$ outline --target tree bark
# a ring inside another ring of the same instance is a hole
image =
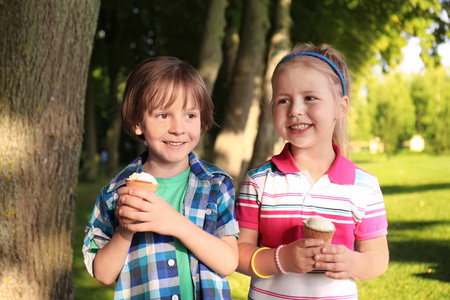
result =
[[[273,30],[271,39],[269,52],[264,80],[262,106],[263,106],[260,118],[258,132],[254,147],[253,155],[249,166],[253,167],[263,163],[276,152],[280,151],[284,142],[280,137],[274,127],[269,114],[272,95],[272,87],[271,80],[273,72],[277,64],[288,51],[291,45],[290,36],[290,27],[292,23],[290,15],[291,0],[278,0],[276,5],[273,23]],[[246,174],[247,170],[243,168],[241,176]]]
[[[78,166],[82,141],[84,101],[88,68],[96,22],[100,4],[99,0],[82,1],[32,0],[17,1],[1,1],[0,6],[0,211],[0,293],[2,299],[73,299],[72,266],[72,245]]]
[[[208,14],[203,35],[202,43],[200,48],[199,63],[198,70],[204,80],[209,93],[212,95],[213,90],[222,61],[222,44],[225,33],[224,32],[226,24],[225,16],[227,1],[225,0],[211,0],[209,6]]]
[[[221,132],[218,135],[214,147],[214,163],[229,172],[232,177],[239,177],[242,161],[250,159],[253,148],[254,139],[256,135],[256,129],[257,117],[253,128],[250,123],[250,128],[247,130],[250,108],[254,95],[255,80],[260,74],[265,52],[265,40],[269,25],[268,16],[268,0],[247,0],[243,20],[243,24],[241,40],[228,103],[228,110],[225,116]]]

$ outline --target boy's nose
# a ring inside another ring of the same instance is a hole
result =
[[[171,124],[171,128],[170,126],[169,132],[173,134],[183,134],[185,130],[184,128],[184,124],[182,120],[178,118],[173,118]]]

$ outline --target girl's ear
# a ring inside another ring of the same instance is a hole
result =
[[[136,125],[135,129],[134,127],[134,132],[136,135],[137,136],[143,135],[144,133],[141,127],[141,125]]]
[[[337,113],[336,120],[340,119],[346,116],[348,112],[349,108],[349,100],[348,96],[342,96],[338,102]]]

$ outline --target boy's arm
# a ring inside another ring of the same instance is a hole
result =
[[[173,235],[177,238],[204,264],[219,274],[226,276],[231,275],[236,269],[238,261],[238,257],[237,240],[235,236],[230,235],[220,238],[214,236],[208,233],[180,214],[180,217],[184,219],[180,224],[179,230]]]
[[[110,285],[114,283],[118,277],[122,269],[132,241],[133,233],[120,226],[119,225],[111,239],[103,248],[98,250],[94,262],[94,269],[93,267],[94,276],[98,281],[106,285]]]
[[[152,193],[141,190],[134,190],[124,187],[119,190],[119,201],[121,205],[134,208],[134,210],[119,209],[118,214],[123,217],[140,222],[124,224],[125,229],[135,232],[151,231],[161,234],[174,236],[182,242],[197,258],[214,271],[222,275],[229,275],[233,273],[237,267],[238,259],[237,241],[235,236],[229,235],[219,238],[206,232],[177,211],[169,204],[160,197]]]

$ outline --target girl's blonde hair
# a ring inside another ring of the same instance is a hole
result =
[[[277,66],[274,71],[272,78],[272,86],[275,78],[279,75],[280,71],[295,64],[301,63],[309,66],[317,70],[327,77],[329,81],[329,85],[338,100],[345,95],[349,97],[350,92],[351,80],[349,73],[347,64],[344,58],[337,50],[326,44],[323,44],[316,46],[310,43],[296,45],[291,52],[286,55]],[[347,117],[345,116],[338,120],[334,129],[332,142],[338,145],[344,155],[348,155],[350,148],[350,143],[348,135],[348,124]],[[342,76],[343,82],[338,74],[329,63],[322,59],[311,55],[294,55],[302,52],[316,53],[331,61],[337,68]]]

